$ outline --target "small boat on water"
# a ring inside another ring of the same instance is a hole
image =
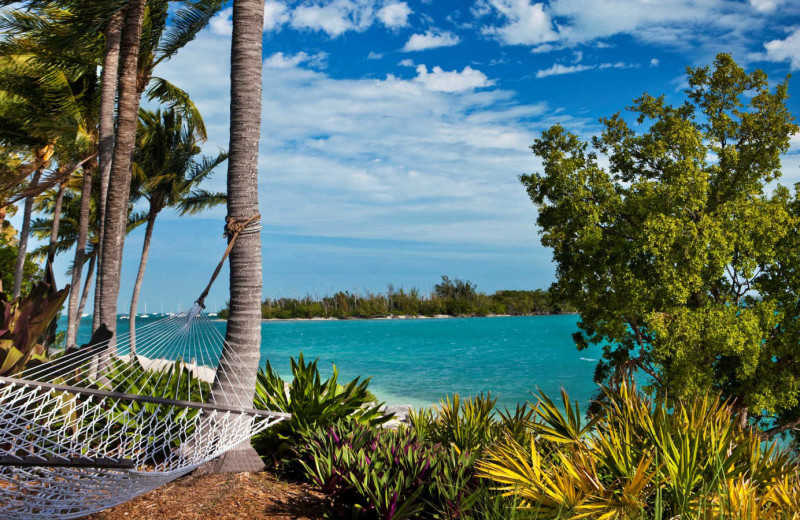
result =
[[[127,315],[121,315],[120,318],[122,320],[128,320],[131,318]]]
[[[147,314],[142,314],[137,316],[139,318],[148,318],[151,316]]]
[[[90,317],[91,315],[87,313],[85,313],[80,317],[85,318]]]

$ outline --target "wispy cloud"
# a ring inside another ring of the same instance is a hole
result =
[[[282,52],[278,52],[273,54],[264,60],[263,64],[265,68],[282,69],[294,68],[302,64],[306,64],[313,68],[321,69],[326,67],[326,62],[328,55],[325,53],[308,54],[302,51],[293,55],[287,55]]]
[[[262,216],[269,228],[295,234],[373,238],[380,237],[444,243],[504,244],[537,243],[529,225],[533,209],[517,182],[517,175],[533,167],[528,148],[536,132],[560,120],[578,131],[586,122],[550,110],[546,103],[520,104],[513,92],[496,88],[492,79],[473,67],[451,70],[419,64],[412,77],[389,76],[383,79],[338,79],[323,71],[310,69],[310,56],[302,54],[273,54],[264,63],[272,69],[264,75],[263,120],[260,167]],[[208,148],[227,147],[229,55],[218,52],[224,39],[203,34],[158,71],[188,91],[204,115],[210,135]],[[328,225],[333,214],[338,225]],[[224,185],[223,175],[213,181]]]
[[[537,70],[535,77],[538,78],[544,78],[549,76],[571,74],[593,69],[596,67],[593,65],[584,65],[580,64],[574,65],[565,65],[557,63],[546,69]]]
[[[600,5],[582,0],[553,0],[547,3],[530,0],[477,0],[478,8],[472,11],[483,22],[482,33],[507,45],[529,45],[540,53],[583,44],[603,45],[602,40],[620,34],[630,35],[640,41],[674,48],[740,51],[744,52],[756,30],[768,23],[767,14],[783,3],[782,0],[752,0],[753,5],[726,0],[709,0],[701,3],[691,0],[678,0],[667,2],[643,2],[639,0],[617,0]]]
[[[450,32],[433,31],[429,30],[422,34],[417,33],[412,35],[401,50],[404,52],[420,51],[434,48],[456,46],[460,41],[459,36]]]

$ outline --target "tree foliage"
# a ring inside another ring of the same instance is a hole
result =
[[[543,244],[552,248],[557,268],[556,293],[576,306],[581,316],[575,340],[581,350],[591,344],[603,344],[604,354],[595,374],[598,381],[617,378],[627,371],[642,370],[650,375],[656,389],[681,397],[717,391],[734,400],[743,418],[750,416],[767,428],[776,418],[788,425],[800,416],[800,323],[797,319],[800,302],[800,247],[800,199],[797,193],[773,182],[781,176],[781,154],[788,150],[790,137],[799,130],[787,108],[788,78],[771,89],[766,74],[759,70],[748,74],[727,54],[718,55],[712,67],[689,68],[685,103],[673,107],[662,97],[643,94],[630,107],[636,127],[619,112],[602,121],[603,131],[588,143],[557,125],[544,132],[531,147],[543,164],[543,172],[520,177],[537,209]]]

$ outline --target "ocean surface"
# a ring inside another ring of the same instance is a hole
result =
[[[290,358],[302,352],[307,360],[319,358],[319,369],[328,376],[334,363],[340,370],[340,383],[358,376],[372,377],[370,388],[378,398],[392,404],[411,404],[417,407],[431,405],[455,392],[467,397],[490,391],[501,409],[531,400],[538,386],[555,400],[562,386],[584,407],[596,390],[592,377],[595,364],[601,353],[600,347],[578,352],[571,338],[579,318],[573,314],[548,316],[388,320],[308,321],[262,321],[262,364],[268,360],[284,377],[290,374]],[[78,343],[87,342],[90,336],[91,318],[83,318]],[[160,318],[137,318],[137,328]],[[127,320],[120,320],[117,325],[121,334],[127,332]],[[225,321],[214,323],[224,333]],[[64,329],[67,321],[62,317],[59,328]]]

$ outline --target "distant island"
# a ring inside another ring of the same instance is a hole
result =
[[[396,317],[430,317],[441,316],[462,317],[502,315],[514,316],[560,314],[574,312],[574,308],[559,300],[550,289],[523,290],[499,290],[491,294],[478,291],[476,285],[470,281],[442,276],[441,280],[427,296],[418,289],[396,289],[389,283],[386,293],[375,293],[367,292],[362,294],[346,291],[340,291],[328,296],[319,297],[310,295],[300,298],[267,298],[262,304],[262,319],[368,319]],[[227,319],[229,309],[225,308],[217,315],[222,319]]]

